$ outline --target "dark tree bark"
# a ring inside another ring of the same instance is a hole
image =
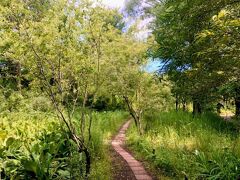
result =
[[[236,97],[235,100],[235,115],[238,117],[240,117],[240,96],[238,97]]]
[[[142,127],[141,125],[141,121],[140,119],[141,113],[136,112],[133,108],[132,105],[127,96],[123,96],[124,99],[126,104],[127,104],[128,110],[130,114],[134,120],[136,126],[140,135],[143,135]]]
[[[16,70],[16,74],[17,86],[18,91],[21,91],[21,65],[18,61],[15,66]]]
[[[187,103],[185,99],[183,97],[182,103],[182,107],[183,111],[186,111],[187,109]]]
[[[235,89],[236,94],[235,101],[235,113],[236,117],[240,117],[240,87],[239,87]]]
[[[179,108],[179,99],[177,95],[176,94],[176,97],[175,106],[177,112]]]
[[[197,100],[193,100],[193,115],[201,114],[202,112],[202,108],[200,102]]]
[[[85,179],[87,180],[90,173],[91,165],[91,156],[89,151],[87,150],[89,149],[85,149],[84,151],[86,158],[86,174]]]

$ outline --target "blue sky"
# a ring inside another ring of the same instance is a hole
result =
[[[120,11],[124,9],[125,4],[125,0],[102,0],[102,3],[108,7],[111,8],[116,8],[120,10]],[[149,34],[150,33],[151,33],[147,26],[150,21],[148,20],[150,19],[147,19],[139,23],[138,27],[142,30],[137,34],[137,37],[144,39],[146,39]],[[153,61],[149,60],[149,62],[144,68],[146,71],[152,73],[158,70],[161,65],[162,65],[160,61]]]
[[[161,61],[152,61],[150,60],[144,68],[145,70],[146,71],[150,73],[153,73],[160,69],[162,66],[163,65]]]

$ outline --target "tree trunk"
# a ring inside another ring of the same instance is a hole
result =
[[[235,101],[235,113],[236,117],[240,117],[240,87],[239,86],[235,88],[235,94],[236,92]]]
[[[186,100],[184,98],[182,101],[182,107],[183,111],[186,111],[187,110],[186,106],[187,106]]]
[[[86,158],[86,170],[85,179],[87,180],[89,176],[91,167],[91,156],[88,150],[89,149],[85,149],[84,151]]]
[[[176,98],[175,105],[176,111],[178,111],[179,104],[179,100],[177,95],[176,94]]]
[[[138,113],[133,109],[132,105],[127,96],[123,96],[124,99],[126,104],[127,104],[128,110],[130,114],[133,118],[136,126],[140,135],[141,135],[143,134],[140,120],[141,113]]]
[[[240,96],[238,97],[236,97],[235,100],[235,113],[236,117],[240,117]]]
[[[138,130],[140,135],[143,135],[143,132],[141,120],[141,115],[137,115],[138,126]]]
[[[21,66],[19,62],[17,62],[16,65],[16,75],[17,85],[17,89],[20,93],[21,91]]]
[[[140,118],[136,113],[135,110],[134,112],[130,112],[130,114],[134,120],[135,124],[140,135],[142,135],[143,134],[142,129]]]
[[[200,101],[194,100],[193,101],[193,115],[201,114],[202,112],[202,108],[200,103],[198,102]]]

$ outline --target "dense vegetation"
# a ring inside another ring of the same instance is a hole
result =
[[[235,118],[239,120],[240,105],[239,101],[240,93],[239,89],[240,49],[239,39],[240,31],[240,13],[239,9],[240,5],[239,1],[233,0],[213,0],[209,1],[201,0],[166,0],[162,1],[156,0],[131,0],[127,5],[127,10],[132,16],[141,15],[145,18],[151,18],[152,37],[155,41],[149,50],[150,57],[163,63],[156,74],[168,78],[172,84],[171,90],[172,94],[175,98],[175,108],[178,112],[180,108],[184,111],[193,111],[194,119],[190,114],[181,112],[161,113],[151,113],[145,114],[145,135],[141,137],[137,137],[133,128],[129,134],[129,144],[135,152],[150,161],[157,169],[161,171],[167,176],[178,178],[203,179],[238,179],[240,175],[239,168],[239,130],[238,125],[225,122],[220,118],[215,115],[209,114],[209,112],[221,112],[221,107],[230,108],[234,105]],[[205,113],[201,116],[196,116],[202,113]]]
[[[110,166],[108,159],[105,155],[109,144],[104,146],[103,142],[107,142],[114,131],[120,127],[122,120],[126,118],[125,113],[109,113],[105,115],[97,113],[108,110],[126,110],[131,114],[140,133],[142,133],[141,120],[144,112],[161,107],[167,99],[171,99],[168,83],[163,84],[159,82],[157,78],[143,71],[142,67],[147,61],[147,44],[134,38],[135,29],[133,28],[124,34],[123,30],[124,24],[122,15],[115,10],[108,9],[99,3],[91,1],[46,0],[42,1],[24,1],[7,0],[0,2],[0,49],[1,125],[1,177],[7,179],[11,178],[30,179],[73,179],[87,179],[97,177],[104,179],[109,176]],[[150,95],[157,97],[151,101],[146,101]],[[164,99],[160,103],[159,98]]]
[[[83,179],[85,174],[84,165],[85,163],[83,154],[77,152],[77,148],[73,141],[69,140],[69,136],[67,130],[61,126],[56,116],[52,112],[48,111],[30,110],[29,112],[23,111],[15,111],[11,113],[2,113],[0,119],[1,128],[0,135],[0,157],[1,178],[6,179],[12,178],[13,179]],[[89,144],[89,148],[92,158],[92,170],[89,177],[93,179],[99,178],[101,179],[105,179],[109,178],[108,173],[111,172],[108,142],[128,116],[126,112],[116,111],[114,112],[95,112],[93,115],[93,120],[92,125],[95,129],[91,135],[91,144]],[[74,121],[77,121],[78,112],[77,114],[76,112]]]
[[[230,101],[235,104],[235,113],[238,117],[240,111],[239,96],[239,46],[239,34],[240,30],[239,9],[240,4],[238,0],[214,0],[210,1],[204,0],[166,0],[162,1],[158,0],[146,0],[142,1],[136,0],[132,0],[128,7],[130,12],[139,12],[137,14],[146,14],[142,16],[153,18],[151,27],[153,31],[152,35],[155,41],[154,45],[150,48],[149,53],[151,57],[158,61],[162,61],[162,66],[159,70],[159,74],[168,74],[169,78],[173,83],[172,92],[176,99],[176,110],[181,105],[185,109],[187,103],[193,102],[193,113],[199,113],[213,108],[217,102]]]
[[[0,179],[112,179],[109,147],[111,138],[130,115],[134,121],[128,135],[128,146],[141,158],[147,160],[159,176],[175,179],[240,179],[240,146],[239,127],[240,105],[240,40],[240,0],[127,0],[124,12],[108,8],[98,1],[89,0],[3,0],[0,3],[0,160]],[[139,38],[142,32],[139,28],[143,18],[149,18],[151,33],[146,39]],[[158,61],[162,64],[155,73],[146,72],[145,67],[150,60]],[[226,122],[220,116],[223,108],[229,112]]]
[[[128,133],[128,144],[131,149],[136,152],[139,158],[142,158],[150,162],[157,171],[162,172],[158,174],[166,178],[173,179],[171,178],[182,179],[186,178],[193,179],[235,179],[239,178],[240,172],[240,143],[239,127],[238,129],[230,122],[226,122],[214,114],[206,114],[194,118],[190,113],[182,112],[167,112],[163,113],[155,113],[146,115],[144,123],[145,134],[141,137],[136,135],[136,131],[134,125]]]

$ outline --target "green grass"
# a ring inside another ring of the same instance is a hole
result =
[[[145,116],[144,124],[145,134],[141,137],[137,136],[134,125],[128,132],[128,144],[130,148],[140,156],[143,157],[154,166],[156,170],[160,173],[173,179],[187,177],[190,179],[237,179],[240,174],[240,140],[239,131],[231,122],[225,122],[220,118],[214,114],[205,114],[201,116],[193,118],[190,113],[178,112],[166,112],[162,113],[152,113]]]
[[[76,150],[74,143],[68,140],[67,134],[62,131],[62,127],[56,117],[56,116],[50,113],[37,111],[31,111],[27,113],[19,111],[20,112],[15,112],[0,114],[0,168],[1,178],[6,179],[12,178],[13,179],[83,179],[84,173],[84,154],[79,154]],[[109,154],[109,143],[110,139],[116,132],[121,125],[127,118],[127,113],[120,111],[113,112],[93,112],[92,133],[92,139],[90,144],[90,148],[92,159],[92,165],[90,179],[107,179],[111,178],[111,168]]]
[[[128,117],[128,113],[127,113],[120,111],[117,111],[113,112],[106,112],[96,113],[97,118],[95,117],[94,119],[98,119],[93,122],[93,127],[92,134],[93,138],[92,143],[93,141],[92,148],[92,154],[94,154],[94,159],[92,167],[90,179],[98,179],[100,180],[105,179],[103,180],[111,179],[111,165],[109,153],[109,146],[112,136],[116,134],[121,125],[125,122],[127,117]]]

